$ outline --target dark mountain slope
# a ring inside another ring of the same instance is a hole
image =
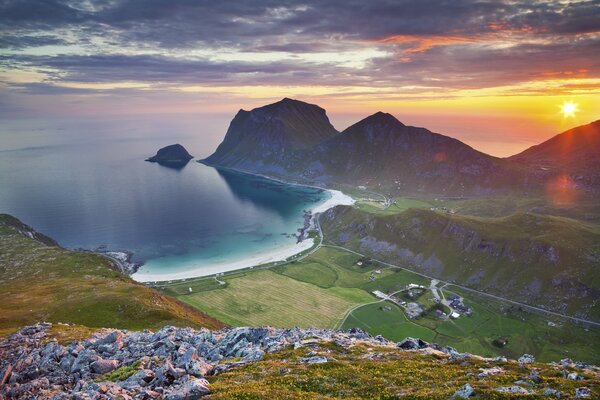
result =
[[[312,147],[338,134],[337,130],[331,125],[324,109],[314,105],[299,101],[286,98],[278,102],[248,111],[240,110],[231,123],[224,140],[213,154],[204,161],[208,164],[243,169],[253,172],[278,171],[288,166],[289,159],[296,151]]]
[[[527,171],[528,178],[532,184],[542,184],[550,182],[554,179],[561,179],[566,182],[586,190],[596,192],[600,191],[600,120],[592,123],[574,128],[558,135],[544,142],[507,159],[510,162]]]
[[[332,176],[333,181],[351,184],[386,188],[388,192],[428,192],[457,195],[468,194],[484,194],[505,185],[509,176],[503,160],[486,155],[455,139],[432,132],[424,128],[406,126],[389,114],[378,112],[349,127],[340,134],[318,146],[313,156],[323,164],[323,172]]]

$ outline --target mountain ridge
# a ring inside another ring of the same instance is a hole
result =
[[[535,157],[536,149],[571,131],[577,132],[588,129],[600,129],[598,121],[588,125],[574,128],[512,157],[500,158],[479,151],[457,139],[422,128],[405,125],[391,114],[379,111],[359,121],[338,133],[327,118],[325,110],[316,105],[286,98],[281,101],[248,111],[241,110],[233,120],[222,143],[212,155],[200,161],[208,165],[227,167],[245,172],[258,173],[277,178],[330,187],[341,184],[376,189],[390,195],[401,193],[424,194],[449,197],[480,196],[516,193],[534,194],[543,192],[551,179],[555,177],[556,171],[540,173]],[[595,162],[598,145],[576,147],[566,153],[565,158],[587,160],[583,167],[561,169],[561,173],[575,175],[572,179],[574,187],[586,193],[600,192],[600,164]],[[264,124],[252,123],[248,132],[246,124],[239,121],[248,119],[250,115],[259,115]],[[286,122],[286,114],[280,110],[294,109],[293,118]],[[249,134],[252,143],[241,137]],[[296,115],[310,109],[305,116]],[[583,162],[573,161],[577,166]],[[304,140],[307,134],[310,140]]]

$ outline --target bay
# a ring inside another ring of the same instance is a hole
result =
[[[304,223],[303,212],[323,203],[331,196],[321,189],[285,184],[260,177],[212,168],[193,161],[180,170],[143,161],[160,147],[180,141],[193,155],[202,157],[210,154],[219,138],[198,134],[195,120],[177,124],[177,135],[165,124],[149,121],[132,121],[63,120],[3,122],[0,134],[0,212],[14,215],[37,230],[57,240],[62,246],[73,249],[95,249],[102,246],[111,251],[131,251],[134,262],[145,263],[140,272],[142,280],[203,275],[200,270],[218,266],[240,267],[239,262],[294,247],[297,239],[293,236]]]

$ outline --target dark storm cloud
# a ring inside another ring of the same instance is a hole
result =
[[[110,82],[129,81],[152,82],[185,83],[191,84],[196,83],[240,84],[254,82],[261,79],[259,75],[273,76],[282,75],[281,82],[293,82],[296,78],[301,77],[302,84],[319,78],[325,71],[317,71],[316,65],[302,62],[275,62],[261,63],[239,62],[211,62],[206,60],[172,59],[160,56],[138,55],[134,56],[118,55],[108,55],[86,56],[74,55],[52,56],[0,56],[0,64],[12,68],[24,67],[33,68],[37,67],[45,70],[53,77],[52,71],[57,71],[53,78],[76,82]],[[244,79],[235,78],[239,75],[249,75],[249,81],[245,83]],[[324,67],[320,64],[319,69]]]
[[[0,48],[23,50],[51,44],[75,43],[85,48],[85,54],[33,56],[29,53],[5,54],[0,60],[5,69],[26,69],[48,73],[49,81],[108,82],[129,81],[239,85],[266,84],[311,84],[388,86],[417,85],[459,88],[511,84],[534,78],[545,73],[564,73],[575,69],[591,76],[599,74],[600,3],[595,0],[564,4],[554,1],[398,0],[277,1],[121,0],[91,1],[65,0],[0,0]],[[204,49],[218,53],[223,47],[248,52],[280,52],[291,56],[276,62],[222,61],[186,56],[187,49]],[[390,53],[384,57],[374,58],[359,66],[337,65],[332,61],[309,62],[300,56],[307,53],[355,51],[369,46]],[[502,35],[509,36],[510,46],[499,48],[489,45],[491,40],[504,40]],[[133,55],[127,50],[146,50],[154,55]]]
[[[56,45],[65,44],[65,41],[55,36],[47,35],[40,36],[14,35],[8,35],[0,37],[0,49],[22,49],[30,47],[35,47],[51,45]]]
[[[499,29],[515,30],[530,29],[547,32],[566,33],[596,32],[600,30],[600,6],[597,1],[580,2],[564,6],[557,2],[524,1],[520,2],[457,0],[411,0],[375,1],[353,0],[322,1],[310,0],[299,2],[269,0],[251,1],[144,0],[100,1],[91,3],[96,7],[91,7],[84,1],[36,0],[5,0],[0,3],[0,24],[6,27],[24,28],[34,26],[62,28],[77,24],[88,24],[99,31],[108,30],[113,34],[117,31],[124,38],[173,47],[200,43],[238,45],[269,44],[269,39],[289,35],[291,40],[295,37],[347,37],[366,40],[377,40],[396,35],[442,35],[451,34],[476,35]]]

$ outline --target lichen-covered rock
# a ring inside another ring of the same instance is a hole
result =
[[[267,354],[287,349],[296,349],[297,354],[285,360],[289,367],[313,368],[303,364],[321,364],[330,362],[337,367],[341,364],[340,357],[358,350],[358,358],[375,362],[386,361],[383,353],[414,357],[418,356],[433,357],[434,363],[463,366],[471,371],[466,379],[480,378],[464,385],[454,394],[453,398],[466,398],[476,393],[479,397],[492,390],[510,395],[530,394],[534,393],[557,397],[562,394],[557,390],[540,386],[543,381],[539,376],[538,365],[534,368],[521,361],[520,365],[514,361],[502,360],[502,366],[494,365],[497,361],[460,353],[454,349],[431,344],[416,338],[408,338],[396,344],[381,337],[372,337],[361,330],[339,331],[315,329],[234,328],[211,332],[205,329],[165,327],[154,333],[104,330],[87,339],[64,346],[46,337],[51,324],[38,324],[19,331],[0,343],[0,399],[24,398],[53,399],[156,399],[185,400],[203,397],[210,392],[209,382],[202,378],[242,369],[259,360],[266,364],[278,358]],[[569,374],[561,364],[548,364],[554,377],[564,371],[563,379],[569,382],[567,386],[559,389],[572,392],[576,387],[576,396],[583,398],[592,396],[600,375],[598,368],[577,369],[580,364],[568,361]],[[514,365],[521,377],[514,386],[489,387],[498,375],[504,375],[510,364]]]
[[[474,389],[472,388],[470,384],[467,383],[460,389],[454,393],[453,398],[466,399],[474,395],[475,393]]]

